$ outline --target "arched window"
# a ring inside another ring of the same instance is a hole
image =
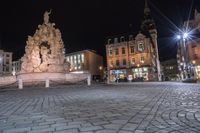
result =
[[[111,39],[108,39],[108,42],[106,43],[111,44]]]
[[[140,42],[139,44],[138,42],[138,51],[142,52],[143,50],[144,52],[144,44]]]
[[[126,39],[122,36],[120,39],[120,42],[124,42],[125,40]]]
[[[129,41],[132,41],[133,39],[133,35],[129,35]]]

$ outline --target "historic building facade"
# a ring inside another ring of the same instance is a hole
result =
[[[0,75],[5,74],[10,74],[12,71],[12,52],[7,52],[3,50],[0,50]]]
[[[191,37],[187,38],[182,38],[179,40],[177,52],[177,60],[179,71],[180,76],[182,80],[189,78],[200,79],[200,12],[197,10],[195,10],[194,18],[193,20],[185,21],[184,23],[184,27],[194,32],[191,33]]]
[[[93,79],[98,78],[102,78],[103,74],[103,57],[97,54],[95,51],[91,50],[83,50],[81,51],[75,52],[66,54],[65,57],[66,61],[70,63],[70,72],[75,73],[83,73],[87,72],[91,73]]]
[[[109,39],[107,44],[106,47],[107,65],[108,73],[108,81],[128,80],[132,81],[133,80],[152,81],[161,80],[160,67],[157,42],[157,32],[154,21],[151,16],[150,14],[150,10],[147,4],[147,1],[145,1],[144,18],[144,19],[141,26],[141,32],[138,33],[135,37],[132,35],[127,36],[123,36],[119,38]]]

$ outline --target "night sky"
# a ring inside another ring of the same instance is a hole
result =
[[[105,49],[106,39],[109,37],[121,35],[129,33],[134,33],[139,32],[141,22],[143,18],[144,0],[2,0],[0,6],[0,30],[1,48],[5,50],[13,52],[14,54],[13,59],[19,59],[24,54],[25,44],[28,35],[33,35],[38,25],[43,23],[43,15],[45,11],[52,9],[52,13],[50,16],[50,21],[56,23],[56,27],[60,29],[62,33],[62,38],[64,42],[66,50],[66,53],[87,49],[92,49],[97,51],[97,52],[105,57]],[[149,4],[154,21],[155,20],[158,32],[158,38],[160,58],[161,61],[166,59],[175,58],[176,52],[176,42],[174,38],[176,32],[178,31],[176,26],[180,27],[184,20],[188,19],[190,9],[192,6],[192,12],[191,17],[193,17],[194,8],[200,8],[200,0],[149,0]]]

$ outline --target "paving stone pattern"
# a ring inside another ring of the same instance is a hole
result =
[[[0,132],[5,133],[39,133],[43,132],[48,133],[126,133],[176,133],[200,133],[200,84],[189,84],[164,82],[162,83],[138,83],[126,84],[110,85],[96,84],[91,86],[81,85],[74,85],[58,86],[47,89],[45,88],[26,88],[22,90],[0,90]]]

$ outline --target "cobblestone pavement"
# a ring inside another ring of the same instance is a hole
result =
[[[49,89],[43,88],[26,88],[22,90],[8,90],[0,91],[0,132],[7,133],[19,132],[20,133],[38,133],[43,132],[66,133],[76,133],[80,132],[87,133],[151,133],[155,132],[162,133],[170,132],[173,133],[200,133],[200,84],[193,84],[171,83],[137,83],[129,84],[107,85],[93,85],[89,87],[85,85],[73,85],[54,87]]]

